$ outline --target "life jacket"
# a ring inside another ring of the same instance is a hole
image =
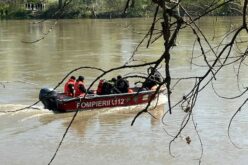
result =
[[[97,88],[97,94],[100,95],[102,94],[103,86],[104,80],[100,80]]]
[[[65,95],[73,97],[73,93],[71,93],[69,86],[70,85],[72,85],[74,88],[75,82],[75,80],[71,79],[70,79],[65,83],[64,90]]]
[[[84,83],[81,81],[76,81],[74,88],[75,88],[75,97],[84,95],[86,93],[81,92],[81,90],[79,88],[80,85],[83,85],[84,87]]]

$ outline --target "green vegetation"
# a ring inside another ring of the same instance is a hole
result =
[[[121,17],[125,6],[126,4],[126,0],[117,0],[119,1],[113,0],[79,0],[77,1],[75,0],[70,6],[66,8],[61,17],[64,18],[110,18]],[[135,5],[129,7],[127,11],[127,17],[140,17],[150,15],[150,13],[154,11],[154,7],[151,4],[153,3],[149,0],[140,0],[136,2],[135,1]],[[58,3],[54,3],[49,6],[48,10],[41,14],[39,18],[53,18],[55,12],[58,8]]]
[[[182,1],[182,3],[189,12],[190,10],[190,14],[193,15],[199,15],[203,13],[211,6],[216,6],[225,2],[227,1],[225,0],[186,0]],[[242,6],[241,7],[242,3],[243,0],[233,0],[233,2],[231,3],[229,3],[213,11],[210,15],[217,15],[228,16],[239,15],[241,14]]]
[[[73,0],[71,4],[66,8],[62,15],[60,15],[60,18],[112,18],[119,17],[123,16],[123,12],[126,5],[127,0]],[[13,19],[43,18],[57,18],[56,12],[62,4],[61,0],[52,1],[50,0],[48,5],[46,3],[46,10],[40,11],[34,11],[26,10],[24,2],[20,0],[18,1],[0,2],[0,18]],[[151,16],[153,12],[155,7],[151,1],[152,0],[130,0],[130,3],[126,11],[125,16],[128,17],[142,17]],[[198,15],[202,13],[210,6],[220,4],[226,0],[185,0],[181,3],[187,10],[191,15]],[[209,15],[239,15],[241,10],[241,0],[235,0],[234,2],[224,6],[213,12]],[[27,2],[32,3],[39,3],[39,0],[27,0]]]
[[[3,18],[8,19],[24,19],[31,18],[32,16],[31,11],[29,11],[25,10],[22,4],[18,3],[14,3],[0,2],[0,18],[3,19]]]

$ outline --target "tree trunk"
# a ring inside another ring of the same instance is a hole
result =
[[[63,0],[58,0],[58,6],[60,10],[62,8]]]
[[[133,8],[134,8],[135,4],[135,0],[132,0],[131,3],[130,7]]]

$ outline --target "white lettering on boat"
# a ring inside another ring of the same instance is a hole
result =
[[[142,98],[143,101],[147,101],[149,97],[149,95],[144,95]]]
[[[104,107],[115,106],[119,106],[124,105],[125,101],[125,99],[123,98],[118,98],[120,99],[103,100],[93,101],[89,101],[77,102],[77,108],[93,108]]]

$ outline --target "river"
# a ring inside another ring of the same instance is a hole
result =
[[[81,66],[92,66],[107,69],[121,65],[128,61],[134,50],[146,33],[152,20],[143,18],[136,19],[117,19],[107,20],[103,19],[65,20],[59,20],[52,30],[44,36],[54,24],[53,20],[38,23],[28,20],[0,20],[0,27],[0,116],[0,163],[6,165],[41,165],[48,164],[54,153],[74,113],[56,114],[42,108],[41,104],[36,105],[37,109],[28,109],[13,113],[3,113],[7,111],[12,111],[32,104],[38,100],[39,90],[44,87],[54,88],[69,71]],[[136,164],[151,165],[173,165],[198,164],[198,159],[201,154],[201,145],[191,121],[187,126],[180,137],[173,142],[171,148],[174,158],[169,153],[169,143],[172,137],[167,134],[164,129],[174,136],[179,128],[185,113],[179,109],[175,109],[171,115],[166,115],[165,124],[161,122],[163,115],[167,109],[167,105],[163,105],[150,112],[157,118],[154,118],[148,114],[141,115],[133,126],[129,126],[138,111],[120,108],[115,110],[107,109],[96,111],[80,112],[69,130],[52,164],[57,165],[67,164],[75,165],[85,164],[90,165],[132,165]],[[248,161],[248,128],[247,123],[248,117],[246,105],[233,121],[230,134],[234,142],[243,149],[238,149],[230,143],[227,132],[229,120],[245,98],[238,100],[225,100],[217,97],[210,86],[199,95],[194,114],[194,119],[197,124],[197,129],[203,143],[203,156],[201,164],[206,165],[216,165],[220,164],[233,165],[245,165]],[[177,39],[177,46],[172,50],[173,54],[171,58],[171,77],[179,77],[204,73],[205,69],[190,65],[190,58],[192,54],[193,44],[196,38],[192,35],[192,30],[185,28]],[[221,39],[219,38],[242,21],[240,17],[206,17],[205,20],[196,22],[213,44]],[[238,95],[234,67],[230,66],[219,74],[214,84],[216,90],[221,94],[227,96]],[[158,40],[147,50],[144,43],[137,53],[137,60],[150,61],[160,56],[163,51],[163,40]],[[86,86],[100,73],[93,70],[85,69],[77,71],[74,75],[84,75],[86,80]],[[192,84],[190,81],[180,85],[173,92],[172,99],[181,98]],[[109,79],[118,74],[125,74],[129,72],[139,72],[143,69],[130,69],[111,73],[104,78]],[[241,81],[244,88],[248,82],[247,69],[241,68]],[[44,37],[40,42],[30,44],[24,42],[32,41]],[[188,135],[191,139],[191,143],[187,144],[185,139]],[[64,86],[60,86],[57,90],[62,90]]]

